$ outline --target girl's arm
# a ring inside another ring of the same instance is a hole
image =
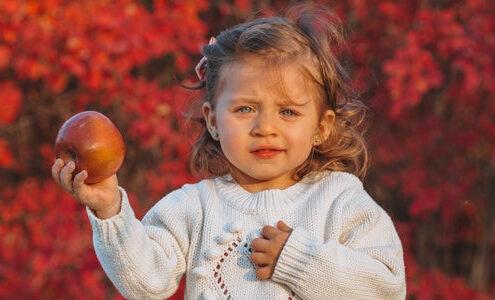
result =
[[[193,225],[189,221],[201,219],[197,216],[192,218],[186,216],[198,212],[187,198],[187,194],[180,190],[173,192],[160,201],[147,213],[142,222],[135,218],[134,214],[124,190],[120,188],[122,199],[121,211],[116,215],[108,219],[100,220],[88,209],[88,214],[93,230],[93,241],[96,254],[104,270],[117,289],[125,298],[140,299],[163,299],[173,294],[178,287],[180,280],[186,269],[186,260]]]
[[[303,299],[404,299],[406,290],[402,247],[398,236],[390,218],[370,197],[364,190],[353,190],[344,193],[332,206],[326,220],[325,231],[329,238],[323,243],[301,228],[295,228],[290,235],[280,255],[272,276],[272,280],[286,285]]]

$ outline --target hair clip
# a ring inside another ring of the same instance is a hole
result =
[[[207,60],[206,56],[203,56],[197,65],[196,64],[195,70],[199,80],[202,81],[206,80],[205,79],[205,76],[207,64]],[[215,43],[216,41],[215,37],[211,37],[208,45],[211,45]]]

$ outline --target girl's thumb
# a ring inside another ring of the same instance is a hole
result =
[[[282,231],[290,233],[292,231],[292,227],[291,229],[287,224],[280,220],[280,221],[277,222],[277,228]]]

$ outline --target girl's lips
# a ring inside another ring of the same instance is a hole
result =
[[[253,154],[260,158],[266,159],[271,158],[282,152],[282,150],[270,149],[262,149],[251,152],[253,153]]]

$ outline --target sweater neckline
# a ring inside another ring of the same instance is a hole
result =
[[[230,206],[234,208],[251,214],[255,214],[263,212],[284,212],[289,211],[297,200],[303,198],[299,196],[311,187],[315,180],[320,179],[325,176],[319,176],[311,179],[307,176],[301,180],[284,189],[268,189],[256,192],[249,192],[236,182],[230,174],[218,177],[214,180],[219,193],[220,198]],[[328,172],[324,172],[324,175]]]

